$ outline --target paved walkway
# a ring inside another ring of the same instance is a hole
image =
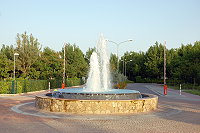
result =
[[[159,96],[159,105],[158,109],[154,112],[144,113],[140,114],[120,115],[81,115],[61,113],[53,113],[39,110],[34,107],[34,98],[37,93],[27,94],[19,96],[0,96],[0,133],[24,133],[22,132],[30,133],[34,132],[35,133],[72,133],[76,132],[87,133],[101,133],[120,133],[124,132],[131,133],[193,133],[200,133],[200,97],[187,93],[183,93],[180,96],[178,91],[169,89],[167,96],[163,96],[163,88],[155,84],[129,84],[127,88],[132,89],[138,90],[143,93],[149,93],[154,94]]]

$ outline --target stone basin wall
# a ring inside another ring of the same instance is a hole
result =
[[[151,111],[157,109],[158,101],[158,97],[154,95],[148,94],[142,94],[144,95],[148,95],[149,97],[133,100],[79,100],[69,99],[55,98],[49,97],[44,95],[36,96],[35,100],[35,104],[36,108],[45,110],[53,112],[66,112],[70,113],[87,114],[118,114],[133,113],[146,112]]]

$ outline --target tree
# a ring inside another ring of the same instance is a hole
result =
[[[95,52],[96,48],[90,48],[86,51],[85,58],[86,60],[89,65],[90,58],[94,50]]]
[[[112,54],[111,52],[110,59],[110,68],[111,72],[116,71],[117,71],[117,58],[116,54]]]
[[[9,69],[8,65],[9,67],[9,61],[4,54],[0,53],[0,79],[8,78],[9,76],[9,72],[8,74]]]
[[[8,58],[6,59],[13,60],[14,50],[13,45],[9,46],[7,46],[3,44],[0,52]]]
[[[88,65],[85,60],[83,52],[74,44],[75,45],[67,44],[65,48],[66,52],[66,73],[68,77],[85,77],[87,75]],[[62,56],[63,54],[63,49],[62,51]]]
[[[199,85],[200,83],[199,79],[200,61],[200,42],[195,42],[194,46],[191,44],[186,45],[182,45],[179,49],[177,49],[175,58],[172,60],[172,64],[171,64],[173,68],[171,73],[173,78],[176,78],[183,81],[187,83],[194,83],[195,85],[196,81]]]
[[[32,34],[28,35],[27,34],[25,31],[23,34],[17,34],[17,36],[16,40],[17,46],[15,52],[19,53],[19,56],[17,61],[18,67],[17,67],[22,73],[22,75],[21,76],[25,78],[26,77],[28,77],[28,75],[31,69],[31,66],[36,62],[39,57],[40,53],[40,43],[39,43],[37,38],[34,38]]]
[[[153,78],[161,78],[163,74],[163,65],[164,57],[163,59],[164,55],[163,54],[164,48],[162,44],[158,44],[158,42],[156,42],[155,45],[150,47],[146,53],[145,58],[145,62],[144,64],[146,68],[146,72],[148,77]]]
[[[35,73],[37,72],[39,73],[39,78],[42,79],[58,79],[62,78],[63,64],[63,59],[62,61],[60,53],[50,49],[51,48],[46,47],[41,54],[38,60],[39,61],[37,61],[31,66],[33,67],[31,73],[32,71],[31,75],[32,73],[32,78],[34,77],[38,77]],[[33,69],[34,67],[35,69],[35,70]]]
[[[4,70],[4,76],[1,78],[5,78],[12,77],[13,75],[13,60],[14,52],[13,54],[14,50],[13,45],[10,46],[2,45],[2,47],[0,51],[1,57],[1,63],[5,62],[3,63],[5,64],[1,64],[1,68],[3,72]],[[6,75],[5,73],[6,71]]]
[[[134,79],[138,76],[142,76],[146,75],[144,73],[145,68],[144,70],[144,52],[139,52],[139,53],[132,51],[131,52],[127,52],[122,56],[121,60],[125,60],[126,64],[126,74],[128,77],[128,79],[132,80],[136,80]],[[123,71],[123,61],[121,61],[120,64],[121,71]]]

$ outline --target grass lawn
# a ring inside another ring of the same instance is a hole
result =
[[[167,85],[168,87],[169,88],[177,90],[181,89],[180,88],[179,86],[173,86]]]
[[[183,89],[182,91],[186,92],[191,94],[198,95],[200,96],[200,90],[194,89]],[[181,88],[178,86],[169,86],[171,85],[167,86],[172,89],[179,90]]]
[[[200,96],[200,90],[182,90],[185,92],[193,94],[198,95]]]

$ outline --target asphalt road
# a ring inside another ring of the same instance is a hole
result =
[[[148,93],[160,96],[159,99],[158,109],[153,112],[136,114],[122,115],[83,115],[60,113],[52,113],[36,109],[34,106],[34,98],[37,93],[21,95],[22,96],[0,96],[0,133],[64,133],[130,133],[194,133],[200,133],[200,97],[186,93],[182,93],[182,95],[179,95],[179,92],[174,90],[169,89],[167,96],[162,95],[162,87],[158,85],[154,84],[139,84],[129,84],[126,89],[133,89],[138,90],[142,93]]]

